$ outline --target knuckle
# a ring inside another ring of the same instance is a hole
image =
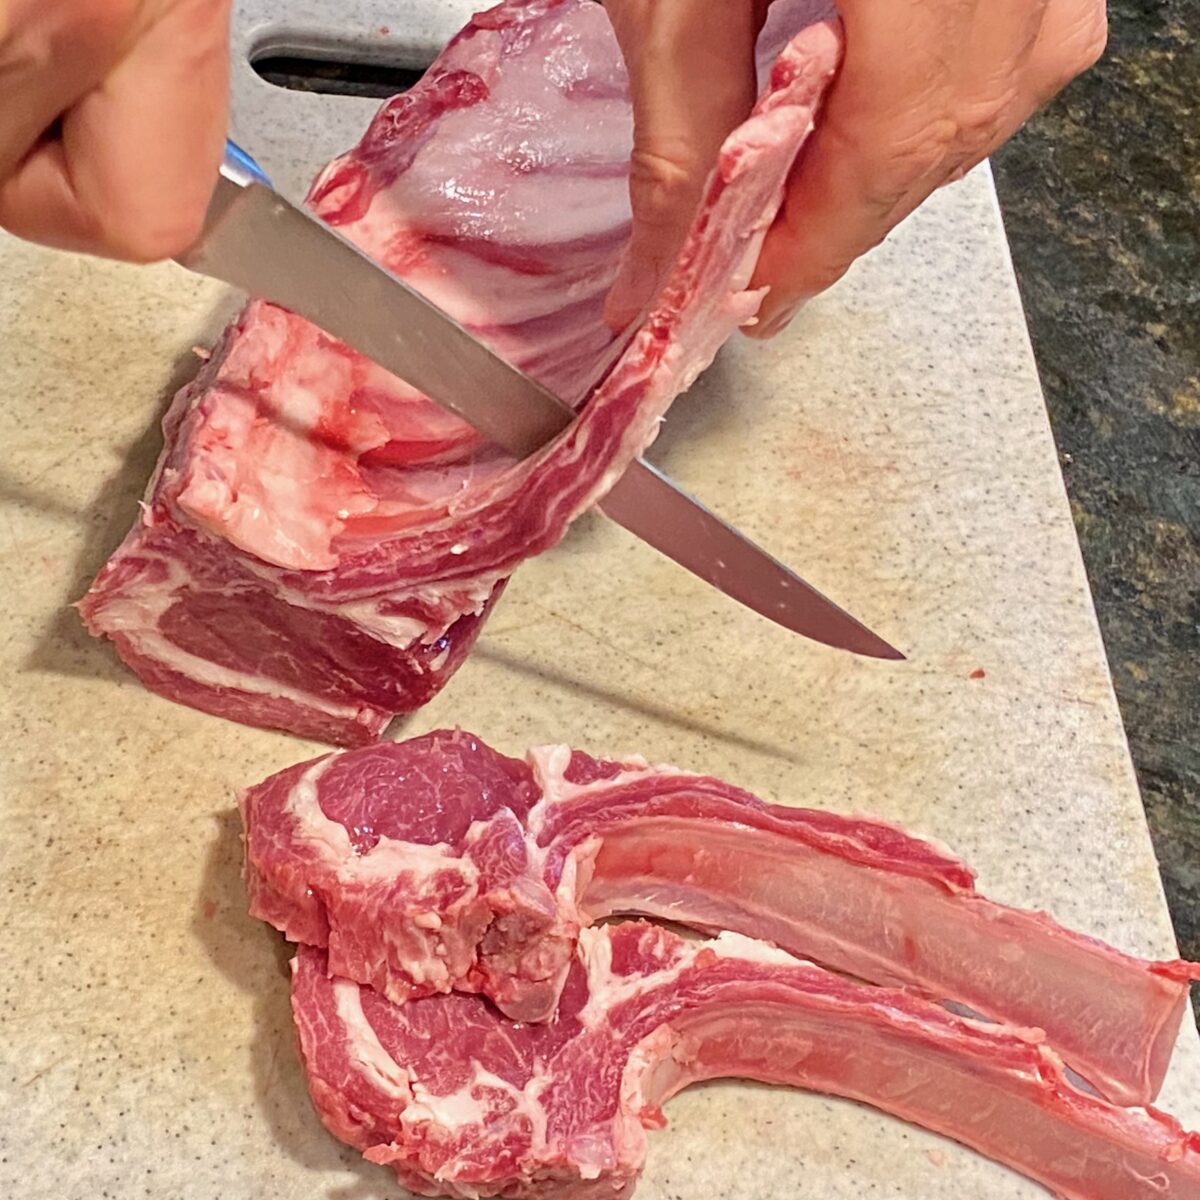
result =
[[[970,157],[982,150],[992,148],[1002,140],[1013,120],[1012,114],[1018,109],[1018,92],[1013,86],[999,94],[966,103],[958,117],[959,130],[954,149],[957,157]]]
[[[634,148],[630,164],[630,189],[638,219],[650,228],[677,224],[680,210],[695,201],[699,186],[697,179],[698,164],[644,148]]]
[[[103,246],[105,239],[105,233],[104,224],[96,212],[89,208],[81,206],[74,215],[72,234],[74,239],[82,247],[90,248]]]
[[[806,290],[815,295],[823,292],[832,287],[844,277],[860,256],[884,241],[887,233],[883,232],[868,245],[862,247],[860,252],[852,255],[840,254],[819,265],[811,271],[806,281]]]

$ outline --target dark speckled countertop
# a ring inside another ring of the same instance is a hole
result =
[[[1200,0],[1117,0],[1110,4],[1110,48],[1105,60],[1023,130],[994,160],[1001,200],[1040,372],[1122,711],[1182,951],[1200,960],[1200,105]]]

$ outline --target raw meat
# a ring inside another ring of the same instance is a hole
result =
[[[737,935],[692,944],[656,926],[628,924],[583,931],[554,1024],[509,1024],[479,996],[435,997],[397,1006],[353,982],[329,978],[323,951],[302,946],[293,962],[293,1008],[313,1102],[328,1129],[374,1162],[392,1166],[404,1187],[424,1195],[595,1198],[628,1195],[645,1161],[645,1127],[662,1127],[661,1104],[693,1081],[734,1076],[797,1086],[861,1101],[964,1143],[1042,1183],[1066,1200],[1196,1200],[1200,1195],[1200,1139],[1157,1110],[1120,1109],[1072,1087],[1058,1058],[1029,1031],[981,1025],[902,992],[858,985]]]
[[[971,870],[948,853],[881,821],[768,804],[722,781],[636,760],[600,761],[565,747],[536,748],[524,761],[503,757],[466,732],[440,731],[415,739],[326,756],[278,773],[241,796],[251,911],[297,942],[327,948],[332,973],[367,984],[396,1001],[454,990],[485,992],[514,1020],[543,1021],[553,1011],[580,927],[611,915],[637,913],[712,931],[736,930],[874,983],[906,986],[1016,1026],[1043,1028],[1058,1052],[1106,1096],[1124,1103],[1148,1103],[1161,1087],[1186,1004],[1191,964],[1138,960],[1059,926],[1047,916],[998,905],[975,893]]]
[[[286,311],[253,301],[232,325],[196,380],[178,394],[164,422],[165,447],[139,520],[79,605],[91,632],[107,636],[147,686],[173,699],[233,719],[348,745],[371,742],[392,716],[426,703],[460,664],[514,566],[559,541],[571,520],[594,503],[652,439],[669,402],[695,379],[733,330],[754,318],[761,296],[745,289],[766,226],[839,56],[837,23],[801,24],[813,6],[792,1],[772,20],[772,46],[789,18],[793,24],[754,115],[728,138],[687,244],[654,309],[573,427],[539,454],[517,464],[417,392]],[[566,399],[578,404],[602,370],[613,340],[601,310],[629,230],[627,179],[632,120],[623,65],[603,8],[589,0],[510,0],[473,19],[411,91],[386,103],[358,146],[322,170],[307,198],[314,211]]]

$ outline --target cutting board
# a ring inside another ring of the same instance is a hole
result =
[[[1010,904],[1047,908],[1063,921],[1135,953],[1169,957],[1175,948],[1070,516],[989,176],[983,168],[935,199],[770,346],[737,340],[672,412],[652,458],[908,653],[905,665],[866,662],[792,637],[735,606],[599,518],[583,518],[559,548],[520,569],[468,664],[403,733],[459,723],[513,754],[532,743],[565,740],[601,754],[637,752],[729,778],[771,800],[876,813],[951,844],[978,868],[987,893]],[[88,639],[70,608],[129,524],[159,445],[157,418],[237,299],[169,265],[142,269],[63,256],[0,240],[0,570],[0,644],[6,680],[0,729],[4,975],[0,1014],[0,1194],[30,1200],[323,1198],[366,1200],[400,1195],[390,1175],[332,1140],[312,1115],[292,1046],[283,943],[245,915],[234,790],[320,749],[281,735],[249,730],[172,705],[141,690],[105,644]],[[642,1200],[776,1197],[1031,1200],[1040,1189],[956,1146],[850,1104],[747,1084],[693,1089],[669,1105],[670,1128],[652,1134]],[[247,53],[331,43],[419,62],[461,25],[471,0],[359,0],[331,26],[327,3],[259,0],[238,10],[234,132],[293,195],[325,158],[355,141],[374,108],[370,101],[282,92],[256,79]],[[1200,1126],[1200,1047],[1189,1021],[1163,1102]]]

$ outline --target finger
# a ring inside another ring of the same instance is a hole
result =
[[[1107,40],[1107,7],[1104,0],[1050,0],[1040,32],[1031,52],[1028,71],[1036,108],[1046,103],[1071,80],[1094,65],[1103,54]]]
[[[0,15],[0,159],[0,181],[8,177],[53,122],[77,100],[97,85],[122,55],[137,6],[137,0],[60,0],[56,4],[38,0],[13,0]]]
[[[170,256],[190,245],[198,232],[217,175],[227,123],[228,69],[228,0],[185,0],[168,6],[99,87],[82,99],[63,119],[61,141],[39,147],[0,191],[0,223],[19,235],[61,247],[146,262]]]
[[[947,66],[942,87],[916,104],[902,77],[855,38],[863,29],[859,2],[846,2],[848,58],[820,126],[791,180],[783,214],[767,239],[754,283],[772,286],[753,335],[770,336],[786,325],[799,304],[837,280],[855,259],[880,241],[939,186],[962,175],[989,155],[1069,79],[1092,64],[1103,48],[1106,29],[1103,0],[1044,0],[974,7],[968,29],[960,19],[955,27],[917,31],[922,43],[942,48]],[[855,83],[873,79],[883,105],[873,106]],[[916,10],[908,3],[894,13],[911,22]]]
[[[968,0],[945,4],[905,3],[880,5],[874,0],[845,0],[841,6],[847,54],[814,131],[793,170],[782,211],[765,242],[752,285],[770,287],[752,336],[771,336],[783,326],[800,304],[837,280],[857,257],[874,245],[942,180],[943,165],[955,142],[956,50],[969,40],[977,6]]]
[[[698,206],[703,186],[726,136],[751,112],[756,92],[754,45],[766,9],[763,0],[674,0],[608,0],[606,5],[628,66],[635,127],[630,181],[633,227],[617,279],[609,295],[605,316],[613,328],[624,328],[653,297],[682,244]]]

